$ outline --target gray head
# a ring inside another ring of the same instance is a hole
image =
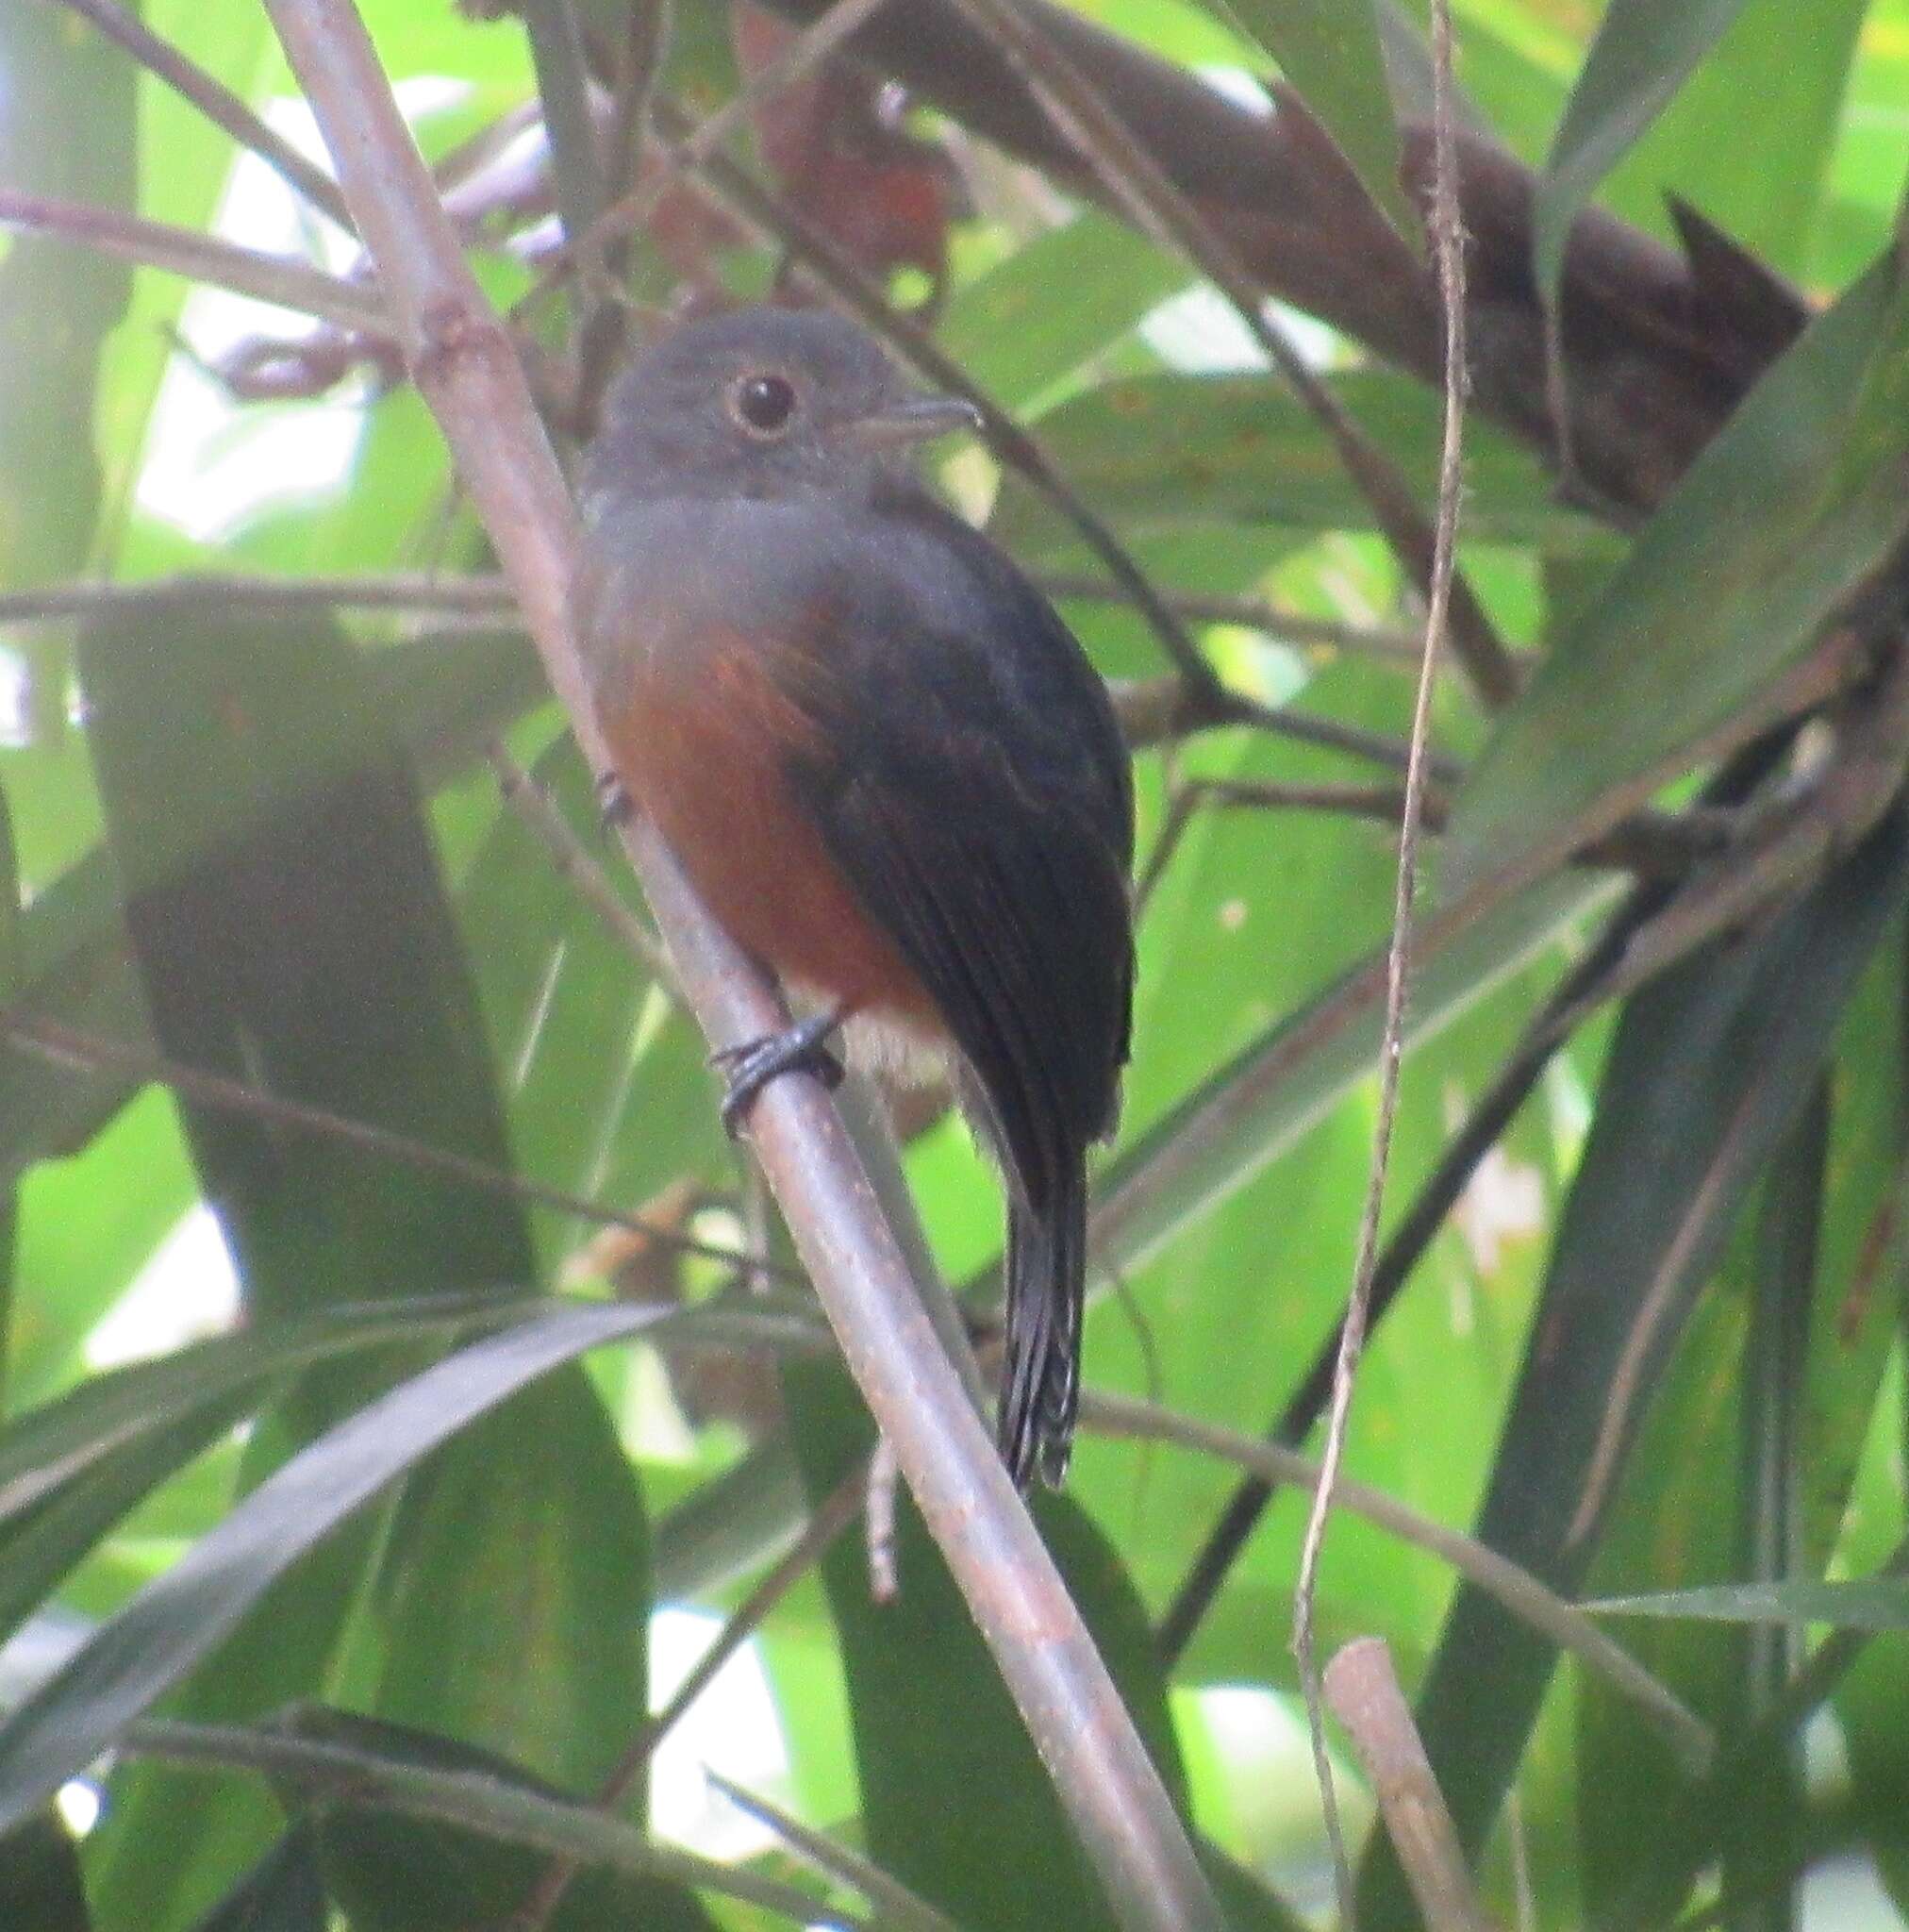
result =
[[[639,353],[611,385],[584,469],[583,492],[587,512],[606,498],[785,498],[867,493],[899,449],[975,424],[975,411],[965,402],[913,391],[872,336],[831,312],[757,307],[686,326]]]

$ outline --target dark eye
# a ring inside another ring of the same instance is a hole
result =
[[[790,381],[776,374],[757,374],[744,376],[732,387],[729,398],[731,413],[742,427],[752,435],[762,438],[777,437],[787,428],[797,408],[797,394]]]

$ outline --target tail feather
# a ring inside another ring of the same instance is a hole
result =
[[[1016,1485],[1024,1489],[1037,1471],[1045,1484],[1057,1487],[1065,1477],[1078,1409],[1081,1332],[1085,1293],[1087,1197],[1085,1163],[1078,1156],[1069,1162],[1040,1212],[1015,1199],[1009,1208],[1006,1264],[1005,1361],[1000,1402],[998,1436],[1002,1456]]]

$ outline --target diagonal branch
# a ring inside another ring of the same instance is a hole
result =
[[[753,1112],[754,1144],[847,1358],[994,1654],[1122,1924],[1160,1932],[1203,1932],[1224,1923],[1168,1796],[1067,1591],[915,1297],[905,1261],[873,1198],[832,1103],[815,1081],[790,1077],[767,1089]],[[442,425],[470,493],[518,591],[520,606],[586,755],[599,771],[610,768],[567,620],[567,590],[574,543],[573,511],[505,330],[473,279],[350,0],[267,0],[290,61],[306,89],[338,165],[344,192],[392,298],[416,381]],[[770,986],[712,922],[655,831],[633,825],[624,834],[690,1004],[716,1044],[731,1044],[772,1031],[782,1017]]]
[[[595,1795],[595,1807],[612,1816],[637,1787],[658,1745],[708,1687],[721,1670],[755,1634],[780,1601],[822,1557],[861,1510],[867,1484],[867,1468],[859,1463],[821,1504],[791,1547],[774,1562],[699,1657],[665,1706],[639,1725]],[[583,1863],[576,1858],[555,1858],[514,1916],[508,1932],[540,1932],[556,1911]]]
[[[183,1064],[132,1043],[104,1038],[16,1008],[0,1011],[0,1034],[15,1048],[65,1067],[114,1073],[134,1081],[163,1085],[195,1105],[261,1122],[283,1131],[359,1147],[395,1164],[453,1178],[472,1188],[552,1209],[590,1224],[617,1227],[656,1247],[709,1259],[789,1282],[801,1280],[796,1273],[770,1259],[685,1235],[660,1221],[614,1209],[588,1198],[483,1163],[376,1124],[272,1093],[227,1075]]]
[[[299,195],[350,234],[352,219],[335,182],[261,118],[245,100],[153,30],[117,0],[58,0],[202,113],[209,121],[272,168]]]
[[[1714,1761],[1718,1740],[1710,1727],[1586,1614],[1525,1569],[1466,1533],[1419,1514],[1394,1496],[1355,1480],[1342,1479],[1337,1487],[1336,1505],[1440,1559],[1565,1651],[1570,1652],[1649,1715],[1686,1765],[1701,1773]],[[1322,1474],[1319,1464],[1282,1443],[1267,1441],[1127,1397],[1090,1389],[1084,1391],[1083,1422],[1089,1432],[1167,1443],[1232,1462],[1266,1480],[1289,1484],[1305,1493],[1317,1493]]]
[[[0,185],[0,229],[58,239],[141,265],[165,270],[360,331],[382,334],[389,325],[383,298],[376,288],[335,276],[295,258],[241,247],[200,233],[91,206],[37,195]]]

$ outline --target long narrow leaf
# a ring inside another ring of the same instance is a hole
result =
[[[420,1458],[534,1379],[596,1345],[669,1323],[667,1310],[606,1306],[570,1307],[480,1341],[423,1372],[336,1426],[262,1483],[173,1568],[104,1624],[73,1658],[0,1725],[0,1829],[9,1828],[108,1744],[121,1728],[208,1653],[296,1558]]]
[[[1687,4],[1665,5],[1662,0],[1612,0],[1569,101],[1537,192],[1533,216],[1535,269],[1548,299],[1554,296],[1570,225],[1605,175],[1662,109],[1738,14],[1744,0],[1687,0]]]
[[[1687,1618],[1749,1624],[1799,1623],[1881,1632],[1909,1629],[1909,1578],[1882,1577],[1838,1581],[1801,1579],[1774,1583],[1748,1583],[1594,1600],[1584,1607],[1600,1613],[1662,1618]]]
[[[1447,890],[1459,891],[1486,874],[1523,876],[1608,827],[1678,770],[1689,748],[1745,707],[1888,552],[1909,525],[1909,503],[1900,480],[1909,454],[1909,291],[1894,252],[1884,257],[1773,367],[1696,463],[1609,582],[1561,637],[1529,689],[1508,711],[1460,791],[1444,850]]]

